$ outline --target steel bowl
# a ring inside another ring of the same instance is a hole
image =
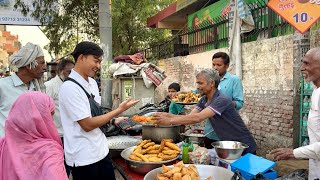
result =
[[[202,134],[198,134],[194,133],[188,134],[182,133],[180,134],[183,138],[184,139],[193,144],[196,144],[200,146],[204,147],[205,143],[204,144],[205,140],[205,136]]]
[[[245,149],[249,147],[248,145],[240,142],[234,141],[216,141],[211,144],[215,149],[219,158],[230,160],[238,159],[242,154]]]
[[[143,124],[142,131],[142,139],[150,139],[156,143],[161,143],[161,140],[164,139],[173,139],[174,142],[178,142],[180,139],[180,129],[181,125],[159,125],[157,126],[153,124]]]
[[[213,180],[230,180],[234,174],[234,173],[227,169],[221,167],[208,165],[194,165],[196,166],[199,173],[200,179],[203,180],[211,176]],[[157,174],[161,173],[162,169],[160,168],[158,168],[151,171],[144,176],[144,180],[156,180],[157,178]],[[186,165],[184,166],[189,166],[187,165]],[[171,166],[170,166],[168,167],[173,167]]]
[[[125,160],[127,167],[133,171],[143,175],[149,172],[154,169],[162,166],[162,164],[166,165],[170,165],[174,164],[178,156],[175,158],[170,160],[159,162],[148,162],[134,161],[128,158],[133,151],[136,146],[133,146],[122,151],[121,153],[121,157]]]

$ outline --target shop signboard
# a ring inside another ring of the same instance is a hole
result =
[[[17,9],[14,8],[15,0],[0,0],[0,24],[9,25],[41,25],[41,23],[33,18],[32,16],[31,18],[31,14],[34,10],[32,3],[33,0],[25,0],[23,1],[27,8],[28,6],[29,10],[29,11],[27,15],[25,16],[22,14],[19,8]],[[57,6],[53,8],[57,9]]]
[[[125,100],[132,97],[133,84],[132,80],[124,80],[123,83],[123,93],[122,100]]]
[[[270,8],[278,14],[295,28],[301,33],[305,32],[319,19],[320,15],[320,1],[318,0],[270,0],[267,5]]]

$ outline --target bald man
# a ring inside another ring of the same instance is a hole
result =
[[[8,77],[0,79],[0,137],[4,136],[5,121],[11,108],[17,97],[26,92],[31,91],[40,91],[44,92],[45,89],[43,84],[40,80],[44,73],[46,69],[46,64],[44,58],[43,52],[40,46],[28,42],[25,46],[20,49],[17,53],[12,55],[9,59],[10,63],[18,68],[18,72]],[[25,108],[30,108],[29,106]]]
[[[271,154],[273,154],[276,160],[284,160],[293,158],[302,159],[309,159],[309,175],[308,179],[312,180],[320,178],[320,125],[319,127],[320,121],[320,61],[320,47],[314,48],[308,51],[305,56],[302,63],[301,67],[301,71],[304,77],[306,82],[312,82],[314,85],[314,90],[311,97],[312,104],[309,112],[308,119],[308,135],[310,139],[310,145],[301,147],[295,149],[285,148],[281,148],[271,151]]]

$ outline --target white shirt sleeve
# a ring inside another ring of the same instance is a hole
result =
[[[318,142],[305,146],[294,149],[293,152],[295,158],[307,159],[311,159],[320,160],[320,142]]]

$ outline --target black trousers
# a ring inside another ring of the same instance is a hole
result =
[[[108,154],[105,158],[95,163],[89,165],[83,166],[74,167],[70,168],[72,169],[73,180],[115,180],[114,168],[113,167],[112,162],[109,155]]]

